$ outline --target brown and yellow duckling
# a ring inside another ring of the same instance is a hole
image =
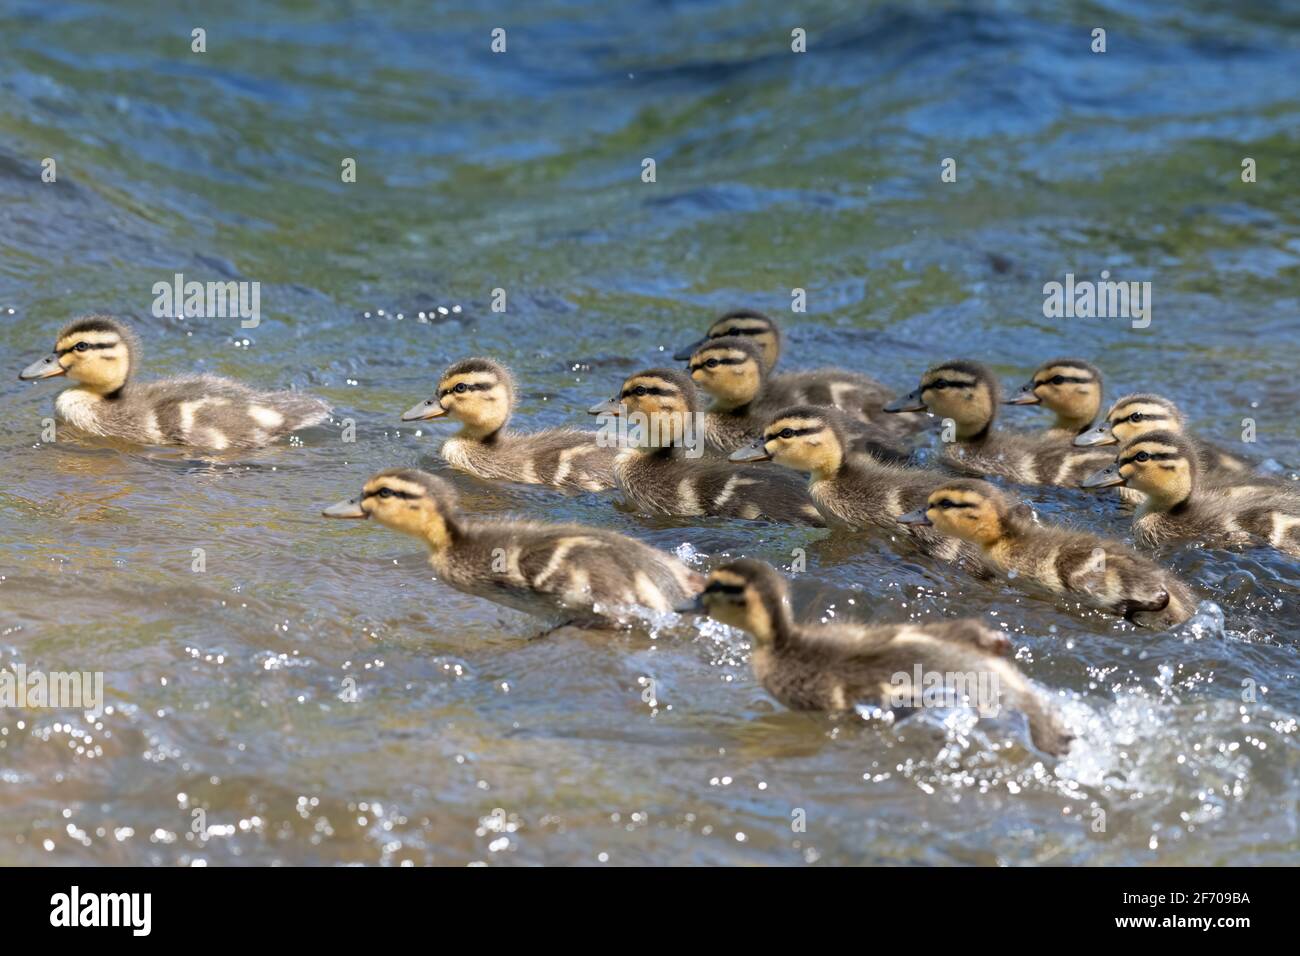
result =
[[[849,712],[861,705],[888,710],[918,706],[924,687],[913,686],[919,669],[924,682],[932,675],[963,675],[970,682],[989,690],[990,699],[977,701],[981,714],[1006,708],[1024,713],[1034,745],[1053,756],[1066,753],[1073,737],[1046,700],[1005,656],[1009,643],[1005,636],[972,619],[872,626],[850,623],[815,625],[795,623],[784,578],[766,563],[742,558],[713,569],[693,608],[723,623],[746,631],[753,637],[751,663],[756,679],[774,698],[791,710]]]
[[[794,475],[751,467],[738,467],[724,461],[702,458],[701,436],[697,434],[698,401],[692,381],[683,373],[668,369],[650,369],[632,376],[623,383],[617,396],[590,409],[591,414],[627,418],[629,446],[620,451],[613,467],[615,482],[629,504],[647,513],[675,516],[723,516],[777,521],[821,526],[822,521],[802,482]]]
[[[211,375],[181,376],[140,383],[133,376],[140,361],[140,343],[131,328],[107,316],[93,315],[73,321],[59,333],[53,354],[34,362],[21,372],[20,379],[33,380],[65,375],[77,383],[59,394],[55,406],[60,418],[85,433],[153,445],[183,445],[213,451],[262,447],[294,431],[325,422],[331,409],[325,401],[294,391],[259,391],[232,380]]]
[[[770,374],[779,360],[782,344],[782,337],[776,322],[764,313],[750,309],[738,309],[725,314],[711,324],[704,337],[673,354],[674,361],[689,361],[694,353],[711,340],[727,337],[740,337],[753,342],[760,351],[764,374]]]
[[[1110,461],[1106,452],[1084,452],[1048,434],[1031,435],[997,430],[994,426],[1000,400],[999,382],[988,367],[976,362],[958,360],[935,365],[924,373],[917,390],[884,406],[888,412],[927,410],[945,422],[943,460],[956,470],[975,475],[997,475],[1018,483],[1034,485],[1076,486],[1081,478]]]
[[[948,560],[972,556],[972,550],[949,538],[922,527],[899,528],[898,517],[924,503],[931,490],[945,478],[938,472],[886,464],[869,455],[852,453],[850,446],[851,438],[841,413],[828,407],[797,406],[781,410],[770,418],[760,439],[732,454],[731,460],[741,462],[770,461],[808,475],[808,493],[828,525],[852,529],[879,529],[896,536],[901,531],[924,552]]]
[[[851,417],[855,449],[872,453],[883,460],[901,462],[907,460],[909,453],[898,440],[900,434],[866,422],[861,411],[866,405],[878,408],[884,392],[863,375],[856,385],[846,373],[834,380],[804,380],[801,374],[781,376],[779,382],[766,378],[759,348],[752,340],[731,336],[710,339],[689,357],[689,371],[692,381],[712,398],[712,406],[707,413],[705,438],[709,449],[728,453],[757,438],[772,411],[797,403],[836,407]]]
[[[1190,588],[1172,573],[1118,541],[1105,539],[1087,532],[1039,523],[1030,507],[977,478],[948,481],[932,491],[923,507],[898,519],[909,526],[930,526],[942,533],[978,546],[985,564],[1019,586],[1029,584],[1086,606],[1121,615],[1139,625],[1162,629],[1180,624],[1194,613],[1197,602]]]
[[[1022,406],[1041,405],[1055,414],[1055,420],[1045,433],[1056,440],[1069,441],[1091,428],[1100,411],[1103,385],[1101,371],[1090,363],[1077,359],[1062,358],[1045,362],[1033,374],[1031,379],[1003,404]]]
[[[553,428],[529,433],[513,432],[507,426],[515,405],[515,386],[513,377],[503,365],[487,358],[469,358],[453,364],[441,376],[435,395],[402,414],[402,421],[452,419],[462,424],[459,432],[444,442],[439,454],[451,467],[482,478],[594,491],[613,487],[613,464],[618,448],[603,445],[598,434],[569,428]]]
[[[1196,539],[1211,546],[1236,545],[1268,546],[1294,557],[1300,557],[1300,499],[1289,491],[1263,486],[1222,487],[1209,485],[1201,479],[1198,448],[1183,434],[1159,430],[1136,437],[1122,445],[1116,462],[1083,480],[1081,488],[1100,488],[1121,485],[1141,491],[1146,497],[1134,516],[1134,535],[1142,544],[1157,546],[1169,540]]]
[[[443,479],[413,468],[381,471],[366,482],[360,496],[331,506],[322,513],[330,518],[373,518],[386,527],[425,541],[436,576],[458,590],[543,618],[551,625],[604,626],[635,621],[637,607],[667,613],[698,592],[704,579],[672,556],[626,536],[607,530],[571,524],[550,524],[506,518],[478,519],[461,513],[453,487]]]

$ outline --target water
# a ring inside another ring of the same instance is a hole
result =
[[[0,664],[105,672],[110,712],[96,723],[77,711],[0,711],[0,863],[835,863],[1270,864],[1297,861],[1298,566],[1271,553],[1172,549],[1162,555],[1218,602],[1186,630],[1153,636],[896,555],[882,540],[752,524],[647,520],[612,507],[609,498],[455,480],[471,511],[581,520],[695,552],[700,567],[742,553],[789,565],[793,548],[808,551],[795,602],[807,616],[980,615],[1012,632],[1021,666],[1061,700],[1081,740],[1059,764],[1034,756],[1015,721],[974,724],[962,712],[890,725],[786,713],[753,682],[740,636],[712,625],[606,637],[566,632],[535,642],[529,620],[435,584],[418,546],[391,534],[316,516],[382,466],[439,467],[436,429],[401,426],[397,414],[429,393],[442,366],[473,353],[505,359],[522,381],[521,424],[577,422],[631,370],[660,363],[723,310],[745,304],[786,316],[789,367],[844,363],[909,389],[926,363],[960,354],[989,361],[1014,386],[1043,358],[1078,353],[1106,370],[1109,396],[1144,387],[1175,396],[1200,432],[1237,449],[1246,416],[1260,439],[1245,450],[1281,469],[1300,465],[1297,293],[1300,236],[1296,17],[1274,3],[956,4],[811,3],[796,15],[762,2],[490,5],[235,2],[199,16],[151,2],[49,4],[8,0],[0,15],[0,354],[11,373],[46,350],[65,319],[95,309],[132,319],[146,340],[147,376],[207,369],[263,386],[301,385],[327,397],[356,425],[356,443],[342,443],[338,423],[290,446],[215,461],[103,442],[38,443],[57,388],[0,380]],[[1154,324],[1043,318],[1043,283],[1100,272],[1153,283]],[[153,318],[151,287],[174,275],[261,282],[262,324]],[[1063,491],[1032,492],[1042,513],[1118,534],[1125,525],[1104,499]],[[791,27],[809,30],[809,54],[788,53]],[[488,52],[492,27],[507,27],[508,53]],[[1106,55],[1087,51],[1096,25],[1109,29]],[[958,182],[939,183],[941,158],[958,159]],[[807,289],[808,314],[789,314],[793,287]],[[1039,412],[1008,410],[1008,424],[1040,425]],[[193,27],[207,29],[207,54],[188,52]],[[39,182],[42,158],[57,159],[58,183]],[[1240,183],[1242,157],[1256,159],[1258,183]],[[342,158],[357,160],[357,183],[340,182]],[[643,158],[657,160],[657,183],[640,182]],[[507,290],[507,313],[490,311],[496,288]],[[360,701],[339,699],[350,676]]]

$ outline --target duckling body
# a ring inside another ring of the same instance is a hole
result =
[[[512,432],[507,425],[515,404],[514,379],[505,367],[490,359],[472,358],[453,364],[442,374],[436,395],[403,413],[403,421],[449,418],[461,422],[462,431],[446,440],[439,451],[442,458],[454,468],[485,479],[547,485],[577,490],[600,491],[613,487],[613,463],[618,450],[614,443],[603,444],[599,434],[568,428],[554,428],[528,433]]]
[[[842,417],[834,409],[795,405],[770,417],[759,440],[733,453],[733,461],[770,461],[809,475],[808,492],[828,526],[858,530],[873,528],[906,537],[922,551],[948,561],[973,558],[974,550],[924,527],[900,527],[896,518],[924,503],[931,490],[945,477],[937,472],[882,463],[868,455],[851,453]]]
[[[621,450],[614,463],[615,483],[629,504],[646,513],[676,516],[719,516],[770,520],[818,526],[823,522],[798,476],[699,457],[686,429],[697,414],[697,399],[690,378],[675,370],[653,369],[636,374],[624,382],[617,398],[591,408],[592,413],[624,416],[645,426],[637,445]]]
[[[1136,489],[1146,495],[1134,518],[1134,535],[1141,543],[1154,547],[1171,540],[1192,539],[1214,546],[1268,546],[1294,557],[1300,557],[1300,498],[1288,491],[1267,487],[1226,487],[1209,485],[1200,478],[1200,460],[1197,448],[1184,434],[1157,430],[1126,441],[1113,464],[1084,480],[1082,488],[1101,488],[1119,484]]]
[[[292,391],[259,391],[232,380],[212,375],[181,376],[150,382],[136,382],[132,376],[141,356],[137,338],[126,325],[105,316],[90,316],[72,322],[59,333],[54,354],[27,367],[20,377],[26,379],[46,378],[66,374],[78,384],[60,393],[54,405],[60,418],[84,433],[152,445],[182,445],[213,451],[262,447],[294,431],[326,421],[330,410],[328,404],[312,396]]]
[[[983,688],[995,688],[989,700],[979,699],[980,713],[1008,708],[1025,714],[1035,746],[1053,755],[1067,752],[1072,736],[1052,709],[1014,665],[1003,658],[1009,643],[1005,637],[974,620],[938,621],[913,624],[870,626],[851,624],[814,625],[796,624],[790,611],[786,581],[768,565],[747,559],[728,563],[712,571],[695,607],[719,621],[747,631],[754,638],[751,662],[756,679],[783,705],[795,710],[846,712],[863,705],[888,710],[918,706],[923,690],[914,680],[918,668],[923,676],[962,674]]]
[[[966,479],[947,482],[932,491],[923,507],[899,520],[908,523],[930,524],[940,532],[971,543],[980,549],[986,565],[1021,587],[1032,585],[1058,597],[1067,597],[1084,605],[1123,616],[1146,627],[1165,628],[1180,624],[1194,613],[1197,602],[1191,589],[1172,573],[1119,542],[1076,530],[1040,524],[1026,504],[1014,501],[985,481]]]
[[[899,440],[916,428],[920,421],[892,422],[891,416],[877,415],[881,422],[872,422],[864,409],[879,410],[889,393],[868,377],[845,372],[800,372],[769,378],[763,364],[763,352],[752,339],[735,336],[710,338],[689,356],[690,380],[711,396],[713,403],[706,416],[705,440],[710,449],[727,454],[756,438],[773,411],[795,404],[836,407],[848,417],[856,448],[887,461],[905,462],[911,453]]]
[[[1109,453],[1079,450],[1051,433],[1034,435],[999,431],[994,426],[1000,395],[997,379],[987,367],[979,363],[958,360],[934,366],[923,375],[919,389],[885,406],[887,412],[926,410],[952,424],[947,427],[941,460],[959,473],[980,476],[996,475],[1021,484],[1073,487],[1086,475],[1108,463]]]
[[[664,613],[699,591],[703,578],[670,555],[616,532],[572,524],[549,524],[511,519],[474,519],[460,512],[453,488],[445,481],[422,470],[395,469],[378,473],[367,482],[360,497],[334,505],[324,513],[337,518],[375,518],[387,527],[422,539],[430,548],[430,561],[439,579],[459,590],[537,616],[552,626],[566,624],[593,628],[636,620],[638,607]]]

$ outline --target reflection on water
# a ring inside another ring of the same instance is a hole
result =
[[[585,521],[626,531],[706,567],[727,554],[809,562],[794,595],[800,613],[886,619],[979,613],[1011,632],[1020,666],[1059,699],[1080,741],[1059,763],[1036,755],[1016,718],[977,722],[960,710],[893,722],[786,713],[753,683],[743,637],[718,626],[664,622],[647,633],[534,635],[533,622],[437,584],[417,545],[368,526],[341,528],[316,516],[381,466],[433,467],[443,425],[397,421],[450,361],[475,353],[503,358],[519,375],[522,423],[577,423],[634,368],[663,364],[719,311],[745,304],[788,316],[788,367],[844,363],[909,389],[926,363],[959,354],[990,361],[1010,385],[1052,354],[1079,354],[1104,368],[1109,397],[1140,388],[1170,393],[1199,430],[1236,451],[1246,417],[1259,429],[1251,454],[1284,471],[1300,463],[1294,298],[1300,234],[1296,163],[1293,22],[1271,5],[1134,6],[1107,15],[1112,53],[1095,56],[1071,6],[815,4],[802,10],[810,52],[788,54],[788,17],[767,4],[568,6],[547,1],[522,8],[232,3],[208,18],[209,53],[190,54],[188,20],[137,2],[96,9],[0,9],[0,353],[15,375],[73,314],[99,308],[132,319],[145,339],[146,376],[201,370],[324,394],[337,414],[294,446],[216,458],[95,441],[38,442],[58,384],[0,383],[0,665],[105,672],[107,712],[0,710],[0,863],[1035,863],[1287,863],[1296,861],[1298,567],[1276,555],[1170,548],[1160,555],[1212,598],[1185,629],[1155,636],[1099,616],[1082,617],[898,551],[888,540],[758,524],[643,519],[601,497],[454,479],[469,511]],[[1153,324],[1043,318],[1043,283],[1101,272],[1152,284]],[[261,282],[262,324],[153,318],[151,287],[174,275]],[[1122,534],[1125,518],[1109,498],[1036,488],[1029,496],[1044,516]],[[485,38],[498,21],[511,23],[509,54],[492,56]],[[1013,408],[1006,423],[1038,428],[1042,414]],[[957,158],[958,182],[939,184],[940,159]],[[808,314],[789,315],[792,288],[807,290]],[[1242,156],[1258,161],[1258,183],[1239,183]],[[58,183],[40,183],[41,158],[58,159]],[[357,183],[339,181],[342,158],[357,159]],[[656,159],[657,183],[640,182],[644,157]]]

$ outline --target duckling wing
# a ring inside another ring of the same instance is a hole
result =
[[[214,449],[259,447],[293,431],[323,422],[331,411],[328,404],[312,396],[293,391],[259,391],[228,379],[205,375],[170,379],[131,389],[124,399],[123,412],[141,422],[150,439],[159,443],[182,444]]]

